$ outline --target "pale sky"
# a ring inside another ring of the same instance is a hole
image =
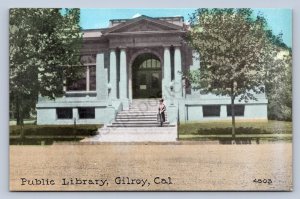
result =
[[[108,27],[110,19],[128,19],[132,18],[135,14],[145,15],[151,17],[158,17],[179,16],[183,16],[185,21],[188,22],[189,18],[189,14],[193,13],[197,8],[180,8],[160,9],[162,8],[154,9],[145,8],[137,9],[138,8],[130,9],[107,9],[81,9],[81,13],[80,24],[83,29],[89,29],[104,28]],[[270,27],[275,35],[283,32],[283,40],[286,45],[292,48],[292,11],[289,9],[253,9],[255,14],[260,13],[267,19],[269,27]]]

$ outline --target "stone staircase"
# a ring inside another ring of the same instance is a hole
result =
[[[107,127],[159,127],[160,125],[161,124],[157,121],[158,105],[158,100],[148,99],[144,99],[146,100],[133,100],[133,101],[130,106],[129,110],[125,110],[118,113],[115,120],[112,124],[107,125]],[[165,127],[175,126],[174,125],[170,125],[168,121],[167,120],[167,114],[165,114],[166,116],[166,122],[162,125]]]
[[[166,121],[163,125],[162,128],[157,120],[158,104],[159,99],[134,99],[130,105],[129,110],[124,110],[118,113],[115,119],[112,123],[107,125],[103,127],[98,130],[99,134],[92,138],[88,138],[82,141],[89,141],[112,142],[165,142],[176,141],[177,137],[177,125],[168,123],[167,114],[166,112]]]

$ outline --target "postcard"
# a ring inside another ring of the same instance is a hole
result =
[[[292,9],[228,8],[163,8],[149,9],[57,8],[11,8],[9,20],[9,39],[10,155],[10,191],[293,191],[292,148],[293,133],[292,126]]]

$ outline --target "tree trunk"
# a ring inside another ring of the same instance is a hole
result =
[[[235,114],[234,103],[235,97],[233,96],[231,96],[231,108],[232,122],[232,141],[234,144],[235,140],[235,136],[236,132],[235,131],[236,127],[235,122]]]
[[[23,125],[23,119],[24,121],[22,107],[19,96],[17,96],[16,99],[16,121],[17,125]]]

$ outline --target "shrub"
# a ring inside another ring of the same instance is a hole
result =
[[[101,126],[99,125],[77,125],[75,129],[73,125],[57,126],[59,125],[51,126],[45,126],[29,125],[25,125],[23,128],[23,135],[21,135],[21,127],[19,126],[14,126],[10,127],[10,135],[13,136],[89,136],[96,135],[97,133],[97,129]]]
[[[236,134],[291,134],[292,132],[292,122],[280,121],[269,120],[268,122],[239,122],[237,123]],[[231,122],[205,122],[201,123],[188,123],[179,125],[178,130],[179,130],[179,134],[184,135],[184,134],[199,135],[222,135],[231,134]]]
[[[198,129],[196,134],[199,135],[208,135],[212,134],[217,135],[232,134],[232,128],[219,128],[201,129],[202,128]],[[257,128],[245,127],[238,127],[240,128],[236,128],[236,134],[263,134],[272,133],[270,132],[265,131],[267,130]],[[195,134],[194,132],[193,134]]]

